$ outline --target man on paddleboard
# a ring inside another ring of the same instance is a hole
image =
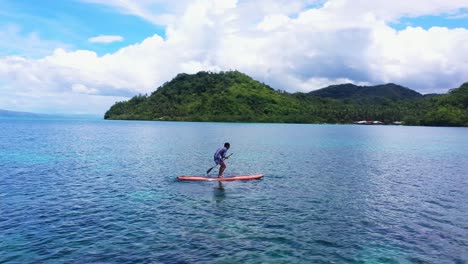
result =
[[[220,178],[224,177],[223,174],[223,173],[226,168],[226,164],[225,166],[224,160],[228,158],[226,155],[227,150],[230,148],[230,143],[227,142],[223,145],[225,146],[220,148],[215,152],[214,156],[214,160],[217,165],[220,165],[218,176]]]

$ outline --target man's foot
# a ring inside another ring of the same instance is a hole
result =
[[[218,178],[224,178],[224,176],[222,175],[218,175]]]

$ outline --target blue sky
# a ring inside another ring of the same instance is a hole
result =
[[[428,15],[416,17],[402,17],[396,22],[389,25],[398,30],[402,30],[409,26],[417,27],[421,27],[427,30],[433,27],[445,27],[450,29],[461,28],[468,28],[468,9],[461,9],[458,13],[451,15]]]
[[[18,28],[18,34],[25,36],[34,32],[42,39],[54,42],[58,46],[62,45],[71,49],[86,49],[94,51],[101,55],[114,52],[121,48],[131,44],[140,42],[149,36],[156,34],[164,36],[164,27],[153,24],[140,17],[132,15],[121,14],[111,7],[92,3],[81,2],[77,0],[67,0],[63,1],[51,0],[41,0],[40,3],[31,1],[22,1],[0,0],[0,5],[2,8],[0,19],[0,24],[4,27],[13,26]],[[101,43],[91,43],[87,39],[101,35],[115,35],[123,37],[123,41],[110,43],[105,45]],[[11,49],[7,55],[32,55],[38,56],[43,55],[30,53],[22,46],[17,46],[16,49]]]
[[[150,0],[133,1],[127,0],[45,0],[37,1],[15,0],[0,0],[0,99],[0,109],[49,113],[103,114],[114,102],[125,100],[139,93],[150,93],[181,72],[192,73],[203,70],[218,71],[236,69],[277,89],[306,92],[330,85],[349,82],[362,85],[372,85],[393,82],[423,93],[443,93],[468,81],[468,2],[464,0],[443,1],[439,0],[416,1],[398,0],[391,1],[357,0],[183,0],[176,1]]]

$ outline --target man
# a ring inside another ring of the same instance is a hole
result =
[[[228,158],[226,155],[227,150],[230,148],[230,143],[227,142],[223,145],[225,146],[220,148],[215,152],[214,156],[214,160],[217,165],[220,165],[220,167],[218,175],[219,178],[224,178],[223,173],[226,168],[226,166],[224,162],[224,160]]]

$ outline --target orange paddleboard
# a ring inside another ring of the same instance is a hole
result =
[[[226,177],[222,178],[214,177],[194,176],[180,176],[176,177],[180,180],[193,181],[227,181],[246,180],[253,180],[262,178],[265,175],[261,174],[254,174],[252,175],[240,175],[232,177]]]

